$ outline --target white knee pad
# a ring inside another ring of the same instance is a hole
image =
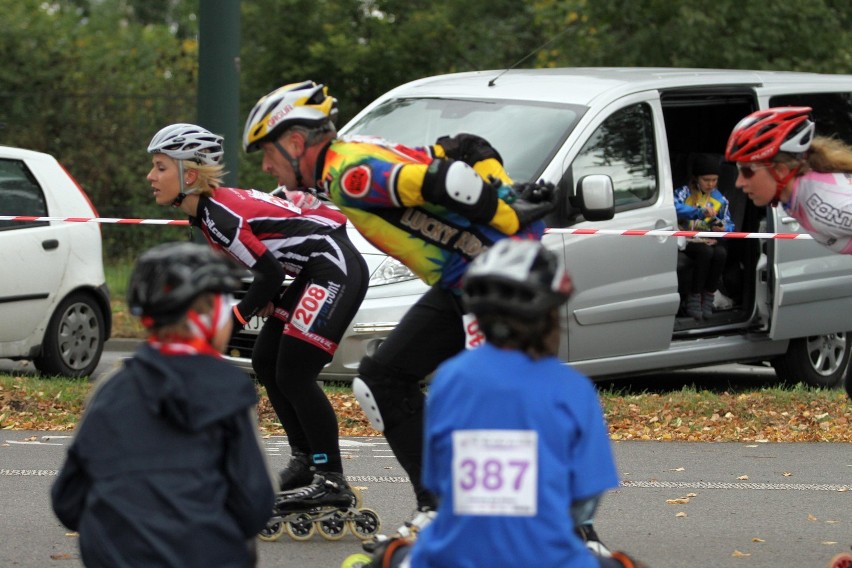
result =
[[[453,162],[447,170],[444,183],[447,196],[453,200],[465,205],[474,205],[479,201],[483,188],[483,183],[482,179],[473,168],[462,162]]]
[[[376,401],[369,387],[360,377],[356,377],[352,383],[353,394],[375,430],[382,432],[384,431],[384,423]]]

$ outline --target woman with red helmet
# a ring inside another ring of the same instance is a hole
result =
[[[829,249],[842,254],[852,254],[852,147],[837,139],[815,135],[815,124],[810,115],[812,109],[808,107],[777,107],[754,112],[743,119],[733,129],[726,148],[726,159],[737,163],[739,171],[736,183],[757,206],[782,204],[789,215],[796,219],[815,240]],[[852,398],[852,369],[846,377],[846,390]]]
[[[834,138],[815,136],[815,124],[810,116],[811,107],[777,107],[754,112],[742,120],[735,126],[727,144],[726,159],[737,163],[739,173],[736,183],[757,206],[781,204],[822,245],[842,254],[852,254],[852,147]]]

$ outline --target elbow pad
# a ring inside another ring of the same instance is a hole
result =
[[[496,213],[499,199],[497,193],[491,185],[485,183],[481,177],[469,166],[461,162],[438,159],[432,161],[427,170],[422,187],[422,197],[428,202],[443,206],[468,218],[473,223],[489,223]]]

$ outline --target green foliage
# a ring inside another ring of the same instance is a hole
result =
[[[119,0],[51,4],[34,0],[0,0],[0,83],[0,143],[43,151],[56,155],[87,192],[102,217],[172,217],[176,213],[154,206],[145,176],[150,168],[150,159],[144,149],[154,132],[169,122],[193,120],[197,69],[197,40],[177,37],[174,24],[136,21],[133,3]],[[113,233],[105,230],[105,255],[131,255],[146,246],[161,241],[155,229],[138,227],[131,238],[111,239]],[[195,18],[188,18],[187,28]]]
[[[240,125],[258,97],[286,83],[310,79],[325,83],[339,100],[341,125],[385,91],[404,82],[435,74],[471,70],[500,70],[511,67],[596,66],[662,66],[742,68],[852,73],[852,6],[841,0],[778,0],[771,4],[725,0],[466,0],[256,0],[241,3]],[[88,192],[102,217],[177,217],[177,212],[154,206],[145,177],[151,163],[144,149],[153,134],[167,123],[196,121],[199,0],[0,0],[0,143],[47,151],[57,156]],[[173,236],[154,227],[132,227],[129,233],[105,230],[106,255],[131,256],[146,246]],[[276,181],[261,172],[261,155],[240,153],[240,186],[270,189]]]
[[[727,0],[636,0],[629,2],[578,0],[540,0],[534,3],[536,15],[551,35],[569,27],[570,32],[558,47],[540,56],[537,62],[540,66],[619,66],[723,68],[804,71],[834,73],[852,73],[852,30],[849,25],[852,13],[848,4],[833,0],[816,0],[804,3],[793,0],[778,0],[770,4]]]

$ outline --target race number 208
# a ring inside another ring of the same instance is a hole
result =
[[[308,332],[329,296],[329,293],[327,289],[316,284],[312,284],[306,288],[294,310],[290,323],[302,332]]]
[[[537,481],[538,477],[537,432],[522,430],[461,430],[453,432],[453,457],[452,462],[454,509],[456,515],[535,516],[537,507]]]

